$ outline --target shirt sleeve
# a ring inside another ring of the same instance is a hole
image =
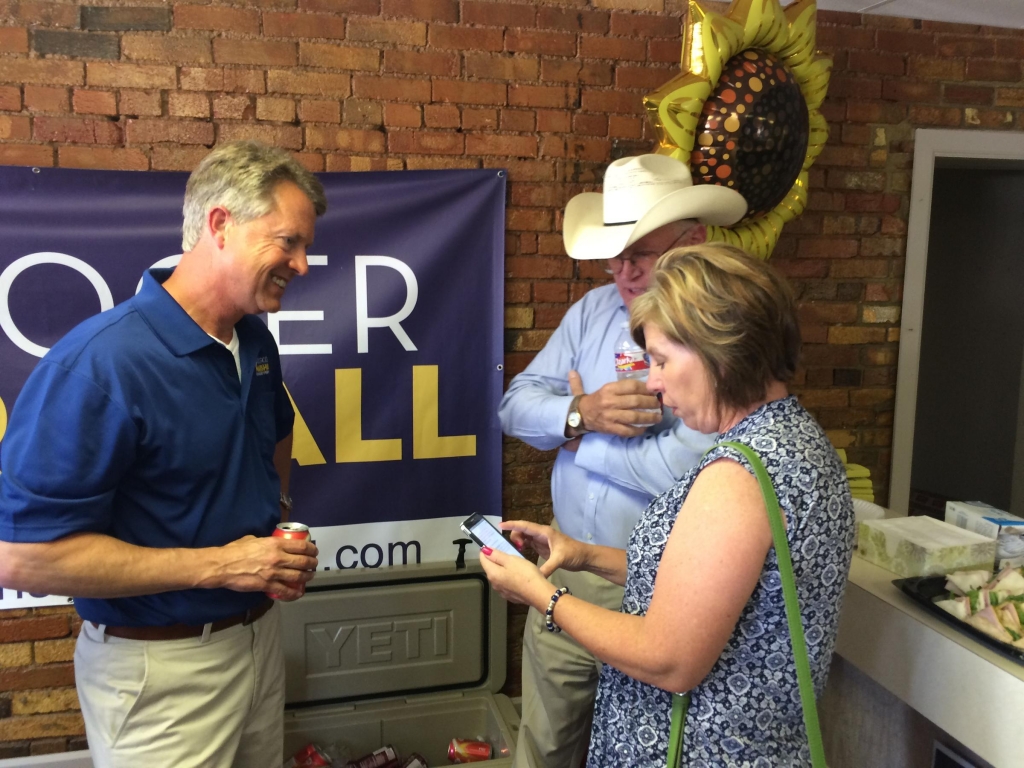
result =
[[[575,368],[582,331],[580,305],[579,301],[568,312],[550,339],[524,371],[514,377],[500,404],[498,415],[504,433],[521,440],[539,450],[549,450],[560,446],[568,440],[564,435],[566,417],[573,398],[569,390],[568,373]]]
[[[585,434],[575,456],[575,464],[583,469],[606,477],[616,484],[655,496],[667,490],[698,463],[705,450],[714,443],[715,435],[704,435],[686,427],[682,420],[677,419],[671,428],[657,432],[649,431],[644,435],[628,438],[598,433]]]
[[[77,532],[105,532],[111,523],[113,499],[121,477],[135,459],[138,430],[128,411],[89,378],[58,364],[43,360],[36,366],[19,395],[0,448],[0,539],[12,542],[48,542]]]
[[[287,437],[293,430],[295,413],[289,396],[284,386],[280,358],[275,346],[273,354],[275,358],[274,372],[274,391],[275,397],[274,401],[276,437],[276,441],[279,442]]]

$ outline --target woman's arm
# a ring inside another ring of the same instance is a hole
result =
[[[755,588],[772,541],[767,515],[757,482],[747,470],[735,461],[723,459],[708,465],[696,479],[675,522],[657,572],[654,593],[646,616],[639,617],[606,610],[567,595],[558,601],[553,620],[596,657],[639,680],[672,691],[687,691],[701,682],[711,670],[731,636],[742,611]],[[551,595],[550,584],[527,580],[523,587],[525,601],[544,612]]]
[[[620,586],[625,585],[626,571],[626,550],[603,546],[586,544],[550,527],[526,521],[503,521],[500,525],[502,530],[510,531],[513,544],[520,549],[527,545],[545,560],[539,571],[546,577],[558,569],[576,572],[584,571],[592,573]]]

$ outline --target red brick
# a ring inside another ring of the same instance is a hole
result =
[[[424,46],[427,41],[427,25],[422,22],[403,22],[386,19],[373,19],[353,18],[348,21],[347,39],[351,41],[375,43],[392,43],[416,46]]]
[[[143,152],[137,149],[104,148],[84,147],[59,147],[58,151],[60,167],[96,169],[127,170],[149,170],[149,160]]]
[[[961,123],[961,110],[957,108],[948,108],[932,107],[921,105],[912,105],[908,111],[908,118],[912,124],[927,125],[937,125],[951,127],[958,127]]]
[[[537,110],[537,130],[540,132],[547,132],[563,133],[571,131],[571,119],[569,110]]]
[[[875,49],[875,30],[867,28],[824,26],[819,25],[816,35],[816,44],[826,51],[857,49]]]
[[[424,155],[418,156],[413,155],[405,158],[404,162],[407,170],[465,169],[480,168],[479,159],[461,157]]]
[[[644,124],[639,118],[622,115],[609,115],[608,135],[612,138],[617,138],[640,139],[643,134]]]
[[[264,12],[263,17],[263,34],[267,37],[286,37],[340,39],[345,38],[345,18],[331,14],[295,13],[272,13]]]
[[[824,238],[815,238],[803,238],[799,241],[797,254],[799,258],[834,259],[845,259],[854,257],[858,254],[859,241],[852,239]]]
[[[425,76],[440,76],[454,77],[459,75],[459,61],[456,54],[440,52],[424,52],[400,50],[385,50],[384,55],[384,71]]]
[[[33,137],[30,122],[30,118],[26,116],[18,116],[0,115],[0,140],[5,140],[26,141]]]
[[[176,88],[176,71],[174,66],[144,65],[117,63],[90,62],[85,66],[88,85],[95,87],[110,87],[144,89]]]
[[[174,27],[180,29],[192,29],[226,31],[242,34],[256,35],[260,34],[260,16],[258,11],[214,6],[199,6],[178,5],[174,7]]]
[[[960,59],[951,59],[916,57],[910,57],[908,61],[908,76],[916,78],[959,81],[964,79],[964,61]]]
[[[378,15],[380,11],[380,0],[298,0],[298,9],[316,12],[343,13],[348,13],[368,15]]]
[[[965,36],[961,37],[940,35],[937,39],[937,49],[940,56],[949,58],[962,57],[991,58],[995,56],[995,42],[990,38],[975,36]]]
[[[69,103],[68,88],[27,85],[24,88],[24,108],[32,112],[67,113],[69,109]]]
[[[386,104],[384,108],[384,125],[398,127],[410,127],[417,128],[422,125],[421,108],[419,105],[400,104]]]
[[[537,26],[543,29],[558,30],[596,34],[607,34],[610,29],[610,14],[606,11],[584,10],[580,8],[560,8],[543,5],[538,8]]]
[[[542,86],[520,85],[513,84],[509,87],[508,94],[509,105],[548,108],[573,108],[577,100],[578,92],[575,87],[559,86]]]
[[[41,640],[67,637],[70,633],[70,626],[67,614],[41,617],[29,617],[18,619],[10,619],[0,620],[0,642],[13,642],[33,640]],[[0,690],[5,690],[1,685]]]
[[[388,17],[404,17],[420,19],[428,21],[449,22],[457,22],[459,18],[459,10],[457,0],[382,0],[382,15]]]
[[[627,93],[615,91],[601,91],[584,88],[581,94],[581,107],[582,111],[599,112],[607,112],[631,114],[642,114],[642,95],[635,93]]]
[[[54,152],[50,146],[45,146],[26,144],[0,143],[0,165],[25,166],[54,166]],[[4,690],[1,684],[0,690]]]
[[[463,104],[502,105],[507,103],[507,86],[501,83],[471,82],[448,80],[434,80],[432,84],[432,100],[436,102],[451,102]]]
[[[84,723],[80,713],[72,714],[44,714],[6,718],[0,721],[0,742],[8,742],[21,739],[38,740],[62,736],[79,736],[84,734]]]
[[[50,141],[64,143],[108,144],[120,144],[123,138],[120,125],[109,120],[71,117],[41,117],[34,118],[33,127],[33,138],[37,141]]]
[[[52,60],[0,59],[0,82],[19,84],[29,83],[47,85],[82,85],[84,81],[84,69],[83,64],[79,62]]]
[[[349,98],[345,100],[343,106],[343,116],[342,120],[345,124],[378,127],[383,125],[383,111],[381,105],[374,101]]]
[[[470,108],[463,108],[462,113],[462,127],[466,130],[495,130],[498,126],[498,113],[496,109]]]
[[[670,63],[679,64],[681,59],[681,41],[665,40],[655,40],[650,41],[648,47],[648,57],[651,62],[662,63]]]
[[[267,74],[267,92],[276,93],[308,94],[331,98],[345,98],[350,94],[351,76],[346,74],[334,74],[296,71],[288,70],[270,70]]]
[[[883,91],[883,81],[877,78],[863,77],[839,74],[834,74],[830,80],[828,90],[828,99],[840,98],[871,99],[881,98]],[[895,81],[885,80],[886,83],[903,81]]]
[[[157,92],[148,92],[129,90],[121,90],[119,96],[119,114],[129,116],[158,116],[162,114],[161,94]]]
[[[862,167],[868,164],[868,150],[860,147],[848,147],[826,146],[819,157],[818,162],[824,166],[835,166]]]
[[[597,163],[604,162],[610,157],[612,144],[608,139],[590,139],[582,137],[569,137],[568,142],[568,155],[573,159]]]
[[[563,82],[578,83],[590,85],[610,85],[612,81],[612,64],[608,62],[591,62],[583,63],[578,60],[543,59],[541,63],[541,80],[549,82]]]
[[[81,27],[88,30],[119,31],[154,31],[167,32],[172,28],[172,12],[170,8],[149,7],[145,8],[109,8],[86,6],[82,8]]]
[[[5,111],[20,111],[22,107],[21,90],[15,86],[0,86],[0,110]]]
[[[898,52],[922,55],[935,55],[935,40],[934,35],[890,30],[878,30],[877,35],[877,46],[880,51]]]
[[[567,141],[565,137],[555,136],[546,136],[541,138],[539,148],[539,156],[545,158],[564,158],[568,156]]]
[[[564,256],[513,256],[505,259],[505,277],[510,278],[559,278],[566,279],[572,277],[572,260]]]
[[[949,103],[979,105],[992,105],[994,97],[994,89],[990,87],[947,84],[943,87],[944,102]]]
[[[467,28],[437,24],[431,24],[429,28],[429,47],[463,51],[467,50],[488,51],[502,51],[504,46],[504,34],[502,30],[495,28]]]
[[[829,277],[834,279],[849,278],[883,278],[888,276],[889,266],[889,260],[873,260],[851,259],[849,260],[837,260],[830,263]]]
[[[7,53],[28,53],[29,49],[28,40],[28,30],[25,28],[13,27],[0,27],[0,52]]]
[[[677,73],[667,68],[657,68],[646,66],[616,66],[615,71],[615,84],[618,89],[633,89],[654,90],[672,79]]]
[[[517,208],[511,207],[506,210],[506,228],[511,231],[537,231],[544,232],[551,231],[553,223],[553,211],[536,208]]]
[[[230,123],[219,125],[218,138],[222,141],[256,141],[286,149],[297,150],[302,147],[302,128],[298,126],[272,125],[261,125]]]
[[[644,15],[633,13],[612,12],[610,20],[610,31],[613,36],[655,38],[665,38],[678,39],[681,35],[680,17],[676,16],[664,15]]]
[[[512,205],[522,207],[559,208],[563,203],[563,196],[561,188],[553,185],[525,184],[514,181],[510,186],[510,200]]]
[[[541,303],[563,303],[568,301],[568,287],[566,283],[562,282],[533,282],[534,301]]]
[[[850,51],[848,60],[850,70],[866,73],[893,76],[904,76],[906,67],[904,56],[896,54],[864,51]]]
[[[526,133],[531,133],[535,131],[536,121],[536,113],[532,110],[502,109],[500,113],[500,129],[504,131]]]
[[[505,33],[505,49],[512,52],[530,53],[542,55],[563,56],[576,56],[576,35],[568,33],[559,32],[517,30],[510,30]]]
[[[461,116],[459,108],[453,105],[447,104],[429,104],[423,106],[423,121],[427,128],[458,128],[461,124]]]
[[[202,121],[189,121],[163,120],[129,119],[127,123],[126,138],[128,144],[147,144],[164,143],[213,145],[214,132],[212,123]]]
[[[336,101],[324,100],[308,100],[304,99],[300,101],[299,110],[299,117],[302,122],[312,122],[335,123],[340,122],[340,103]]]
[[[646,57],[646,45],[644,41],[637,39],[596,36],[583,36],[580,41],[580,58],[589,59],[609,59],[617,61],[644,61]]]
[[[969,59],[967,63],[966,76],[968,80],[1008,82],[1019,82],[1021,78],[1021,61],[1006,61]]]
[[[405,101],[417,103],[426,103],[431,100],[430,95],[431,86],[430,81],[407,78],[396,78],[359,75],[353,77],[352,82],[353,95],[387,102],[392,101]]]
[[[294,99],[284,98],[265,97],[256,99],[256,120],[275,122],[294,122],[296,114],[296,107]]]
[[[212,104],[212,112],[214,119],[238,119],[253,120],[255,116],[255,108],[252,98],[246,95],[222,94],[214,97]]]
[[[264,66],[293,66],[298,62],[297,43],[259,40],[243,40],[224,38],[216,38],[213,43],[213,55],[218,64],[238,64]]]
[[[192,171],[209,152],[206,148],[179,147],[162,145],[153,147],[151,151],[151,160],[152,170]]]
[[[539,59],[534,56],[510,55],[479,53],[465,53],[463,57],[466,68],[466,74],[472,78],[479,78],[518,81],[529,81],[537,79],[539,71]]]
[[[388,136],[388,151],[393,153],[416,154],[434,154],[461,155],[464,151],[465,143],[463,135],[449,131],[389,131]]]
[[[537,26],[537,6],[526,4],[516,4],[500,2],[479,2],[475,0],[464,0],[462,7],[462,23],[476,25],[497,27],[530,28]]]
[[[173,92],[168,95],[168,115],[172,117],[195,118],[208,118],[210,114],[210,101],[208,95],[203,93],[183,92]]]
[[[4,2],[4,15],[15,22],[15,26],[21,24],[39,27],[55,27],[73,29],[79,26],[80,14],[78,4],[68,4],[40,1],[24,0],[20,2]]]
[[[935,32],[964,35],[972,35],[978,33],[980,29],[979,25],[929,20],[925,20],[921,22],[921,29]]]
[[[310,149],[379,154],[385,152],[385,139],[383,131],[338,129],[333,127],[306,126],[306,147]]]
[[[846,106],[846,119],[855,122],[880,123],[900,123],[904,117],[905,109],[901,104],[881,101],[873,102],[864,102],[849,100]]]
[[[299,45],[299,61],[301,65],[332,69],[359,70],[377,72],[380,67],[380,50],[373,48],[345,47],[334,44],[321,44],[302,41]]]
[[[995,106],[1024,107],[1024,89],[1018,88],[996,88]]]
[[[1017,60],[1024,59],[1024,38],[1000,38],[996,40],[996,54],[997,58],[1017,59]]]
[[[900,80],[886,80],[882,86],[882,98],[902,102],[914,102],[935,103],[939,101],[940,95],[940,85],[936,82],[925,82],[902,79]]]
[[[520,157],[537,157],[538,142],[536,137],[492,134],[469,134],[466,138],[466,155],[490,155]]]
[[[607,114],[598,114],[576,113],[573,119],[573,129],[574,133],[582,135],[599,136],[607,136],[609,123]]]

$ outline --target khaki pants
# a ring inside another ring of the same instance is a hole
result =
[[[550,633],[545,627],[544,614],[530,608],[524,634],[522,669],[523,711],[514,764],[515,768],[579,768],[587,749],[601,663],[566,633]],[[567,586],[573,595],[596,605],[617,611],[621,608],[623,588],[590,573],[575,573],[557,570],[550,579],[557,587]]]
[[[212,634],[204,644],[201,638],[161,641],[141,641],[109,637],[88,621],[83,624],[75,652],[76,684],[95,768],[280,768],[283,761],[284,666],[280,640],[280,610],[276,606],[250,626],[237,625]]]

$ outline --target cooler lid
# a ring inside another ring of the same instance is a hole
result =
[[[485,689],[497,693],[504,684],[506,674],[507,604],[489,585],[478,562],[469,562],[465,568],[457,569],[453,563],[429,563],[345,572],[321,572],[307,587],[307,595],[298,601],[280,604],[286,676],[286,704],[297,706],[407,695],[441,691]]]

